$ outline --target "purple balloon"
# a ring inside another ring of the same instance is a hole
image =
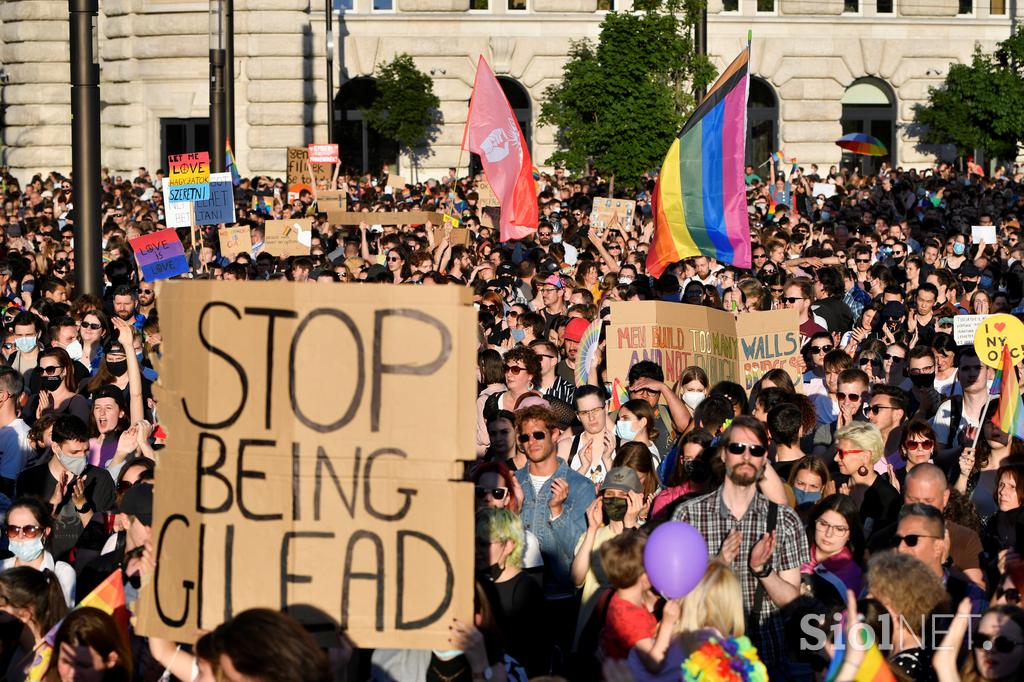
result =
[[[703,579],[708,563],[708,549],[705,539],[697,529],[684,522],[673,521],[662,524],[652,532],[647,541],[644,552],[644,567],[650,581],[654,588],[665,598],[676,599],[689,593]]]

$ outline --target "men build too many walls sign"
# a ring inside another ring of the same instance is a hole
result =
[[[606,345],[610,382],[617,378],[626,386],[629,368],[640,361],[649,360],[662,366],[666,382],[671,386],[688,366],[699,366],[706,372],[712,385],[722,380],[735,381],[748,390],[770,369],[783,368],[796,381],[799,377],[799,324],[796,312],[790,309],[745,313],[736,318],[732,314],[707,307],[665,302],[643,301],[613,303]]]
[[[461,481],[460,454],[474,452],[476,316],[468,289],[390,286],[324,288],[311,298],[307,286],[286,282],[172,282],[158,288],[166,346],[156,393],[170,441],[157,467],[152,535],[157,569],[142,589],[139,632],[183,642],[193,642],[197,628],[210,629],[243,610],[256,607],[286,610],[316,631],[344,629],[357,646],[447,649],[451,618],[473,622],[473,484]]]

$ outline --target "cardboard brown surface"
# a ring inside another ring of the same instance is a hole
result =
[[[417,211],[409,212],[346,212],[338,215],[338,219],[331,219],[332,224],[343,225],[357,225],[363,222],[370,224],[389,225],[425,224],[429,222],[436,226],[442,225],[443,219],[443,214],[438,212]]]
[[[311,248],[312,217],[302,219],[280,220],[269,220],[265,222],[263,250],[275,256],[281,257],[309,255]]]
[[[629,231],[635,211],[636,201],[621,199],[612,199],[598,197],[594,199],[590,219],[591,224],[600,232],[610,229],[619,228],[625,231]]]
[[[141,589],[138,632],[192,643],[198,628],[209,629],[250,607],[284,608],[317,631],[342,623],[357,647],[446,648],[450,618],[472,619],[474,528],[472,484],[452,481],[462,470],[458,457],[472,458],[475,409],[475,315],[468,289],[461,288],[337,285],[332,287],[282,282],[178,282],[158,287],[167,344],[156,391],[169,440],[156,469],[153,538],[158,568]]]
[[[286,179],[289,202],[299,195],[302,189],[312,190],[312,179],[307,166],[308,154],[308,147],[287,147],[287,166]],[[319,183],[331,183],[333,168],[328,164],[312,164],[313,171]]]
[[[232,259],[240,253],[251,253],[252,247],[251,231],[248,226],[242,226],[238,227],[227,227],[218,229],[218,235],[221,255],[226,257]]]
[[[457,228],[451,230],[449,237],[450,244],[453,246],[458,245],[468,246],[472,241],[472,235],[470,230],[466,228]],[[435,244],[439,244],[444,238],[444,227],[434,227],[433,233]]]
[[[347,193],[343,190],[318,190],[317,195],[317,209],[318,213],[325,213],[332,224],[338,224],[336,219],[342,218],[347,211]]]
[[[476,183],[476,190],[478,194],[478,207],[485,208],[500,207],[500,200],[494,192],[490,184],[485,178]]]
[[[735,381],[749,390],[764,373],[776,367],[784,368],[794,379],[798,379],[797,360],[799,353],[799,322],[795,310],[787,309],[740,314],[738,321],[731,313],[706,307],[666,302],[613,302],[606,349],[610,382],[617,378],[625,385],[629,368],[640,360],[653,360],[663,367],[666,383],[673,384],[687,367],[694,365],[704,368],[712,385],[723,380]]]

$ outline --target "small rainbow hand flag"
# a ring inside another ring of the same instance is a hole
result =
[[[226,164],[231,174],[232,180],[232,185],[237,186],[241,183],[241,178],[237,167],[234,160],[234,156],[230,142],[230,140],[226,140]]]
[[[613,382],[611,400],[613,410],[619,410],[624,403],[628,401],[628,392],[617,377]]]
[[[889,668],[877,645],[873,644],[870,649],[866,651],[864,657],[853,678],[854,682],[896,682],[896,678]],[[844,657],[845,649],[837,651],[826,674],[826,682],[833,682],[838,676]]]
[[[1013,437],[1024,439],[1024,400],[1021,395],[1019,383],[1010,354],[1009,347],[1004,345],[1000,372],[1001,376],[998,409],[991,422],[1005,433]]]

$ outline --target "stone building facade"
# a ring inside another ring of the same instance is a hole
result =
[[[757,163],[773,148],[806,163],[839,163],[840,151],[832,142],[846,131],[870,131],[890,143],[893,163],[907,166],[930,163],[932,150],[917,148],[912,129],[913,110],[943,78],[951,63],[968,60],[976,44],[987,50],[1010,35],[1024,9],[1013,0],[709,0],[709,50],[720,68],[744,46],[748,29],[753,31],[750,150]],[[444,118],[431,149],[417,171],[423,178],[468,161],[459,151],[477,55],[485,55],[508,92],[540,166],[553,150],[553,131],[535,124],[544,89],[559,79],[571,40],[597,37],[606,9],[629,9],[633,0],[334,0],[337,129],[349,157],[386,154],[364,129],[357,114],[377,66],[403,51],[413,55],[420,69],[432,75]],[[185,0],[102,0],[98,23],[101,79],[103,161],[113,172],[128,173],[139,166],[160,167],[167,152],[199,149],[204,140],[208,110],[208,1]],[[286,147],[326,141],[328,112],[325,70],[325,2],[314,0],[235,0],[235,152],[241,172],[281,175],[286,168]],[[68,16],[67,0],[7,0],[0,5],[0,103],[2,107],[2,160],[19,178],[47,169],[70,170],[71,160]],[[399,159],[400,172],[408,176],[408,159]]]

